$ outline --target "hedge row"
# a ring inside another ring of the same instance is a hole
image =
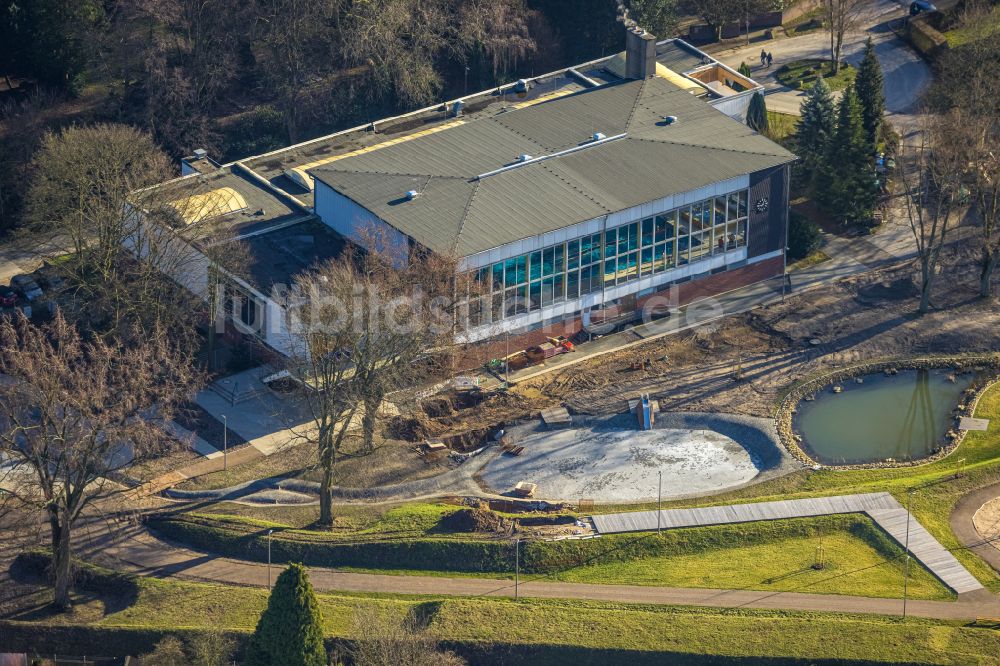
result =
[[[893,553],[893,542],[868,520],[858,515],[835,515],[769,522],[764,521],[737,525],[667,530],[660,534],[644,533],[609,535],[596,539],[527,542],[521,546],[521,566],[524,573],[549,573],[586,564],[605,564],[646,558],[696,553],[724,548],[745,547],[791,537],[816,536],[834,531],[848,531],[867,542],[884,554]],[[514,572],[514,544],[507,540],[443,539],[425,538],[358,543],[303,541],[283,538],[277,531],[271,540],[272,562],[300,562],[312,566],[468,572],[477,573]],[[167,538],[198,549],[242,559],[267,561],[267,539],[264,532],[222,522],[215,525],[204,517],[180,516],[150,518],[149,526]]]
[[[299,562],[311,566],[395,569],[449,570],[463,572],[492,572],[512,569],[514,553],[511,542],[426,538],[356,543],[304,541],[286,538],[276,532],[271,541],[271,557],[273,562]],[[266,561],[268,548],[266,532],[252,528],[242,529],[235,525],[218,524],[177,516],[150,518],[147,522],[150,528],[167,538],[195,548],[241,559]]]

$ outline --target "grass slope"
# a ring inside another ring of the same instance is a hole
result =
[[[845,515],[668,530],[659,535],[652,533],[609,535],[597,540],[537,541],[522,544],[522,573],[573,582],[814,592],[897,598],[902,590],[902,549],[863,515]],[[263,532],[273,528],[272,554],[275,561],[295,561],[359,572],[432,575],[474,575],[504,578],[513,575],[514,561],[512,543],[461,534],[438,534],[437,520],[457,507],[414,504],[392,509],[374,524],[350,536],[287,528],[277,523],[232,516],[190,514],[150,524],[171,539],[230,556],[257,559],[264,557]],[[952,594],[921,566],[912,569],[910,592],[915,598],[950,599]],[[812,568],[820,546],[824,549],[824,568],[817,570]]]
[[[638,657],[637,663],[654,663],[667,657],[669,663],[700,663],[699,655],[745,657],[853,660],[876,663],[988,664],[1000,651],[1000,632],[951,622],[852,615],[733,609],[707,609],[584,601],[478,598],[395,597],[339,594],[318,594],[325,635],[351,638],[354,614],[362,607],[375,606],[381,612],[401,619],[411,613],[420,613],[433,635],[457,645],[488,644],[499,654],[515,655],[527,646],[544,649],[544,663],[612,663],[628,655]],[[137,591],[123,604],[112,597],[78,596],[73,615],[36,616],[39,622],[9,624],[7,631],[45,639],[53,626],[86,624],[103,631],[142,630],[153,643],[160,632],[196,629],[251,631],[266,603],[265,590],[140,578],[134,580]],[[74,646],[48,643],[47,648],[71,651]],[[49,596],[40,592],[36,601],[41,607]],[[641,653],[653,651],[661,656],[643,658]]]

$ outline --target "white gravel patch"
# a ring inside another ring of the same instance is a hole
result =
[[[656,500],[659,471],[663,473],[662,498],[673,498],[721,490],[748,482],[760,472],[747,450],[731,438],[710,430],[664,429],[645,431],[610,428],[603,423],[593,427],[534,432],[518,439],[517,443],[527,448],[521,456],[501,455],[487,465],[480,475],[486,484],[499,493],[508,493],[518,481],[537,483],[536,497],[555,500],[590,499],[601,502]]]

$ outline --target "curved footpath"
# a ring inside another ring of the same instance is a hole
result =
[[[972,492],[964,496],[956,503],[949,520],[951,529],[962,544],[985,561],[1000,573],[1000,550],[994,545],[985,541],[975,528],[973,519],[977,511],[986,503],[1000,496],[1000,483],[995,483]]]
[[[154,536],[142,527],[107,521],[95,521],[80,529],[79,554],[84,558],[114,569],[157,578],[174,578],[228,585],[266,586],[268,578],[267,564],[234,560],[177,546]],[[519,585],[519,596],[541,598],[572,598],[631,603],[704,606],[719,608],[746,608],[898,615],[902,613],[902,600],[794,592],[781,592],[563,583],[550,581],[542,577],[530,577]],[[312,566],[309,571],[312,584],[319,591],[363,592],[444,596],[480,596],[513,597],[516,591],[512,580],[350,573]],[[960,595],[955,602],[916,600],[908,601],[907,613],[914,616],[951,620],[972,620],[983,617],[1000,617],[1000,599],[985,590]]]
[[[754,478],[725,490],[746,487],[800,470],[805,466],[787,453],[774,427],[773,419],[734,414],[695,412],[659,412],[654,427],[658,429],[711,430],[733,439],[746,450],[758,471]],[[498,491],[490,492],[476,482],[476,476],[502,452],[494,442],[488,442],[480,452],[457,467],[430,477],[370,488],[332,487],[333,496],[341,501],[362,500],[381,502],[397,500],[410,500],[447,495],[464,495],[483,498],[506,497]],[[238,501],[248,496],[267,491],[287,491],[315,496],[319,492],[320,483],[278,475],[252,480],[224,488],[195,490],[165,488],[161,494],[170,499],[188,501]],[[595,417],[583,415],[575,417],[573,427],[604,424],[614,420],[631,423],[629,414],[619,414],[614,416]],[[541,427],[539,421],[534,420],[512,427],[511,432],[516,438],[526,436]],[[715,494],[717,490],[673,497],[677,499]],[[566,497],[536,497],[535,499],[557,502],[570,500]]]

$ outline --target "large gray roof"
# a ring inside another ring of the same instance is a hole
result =
[[[465,256],[671,195],[794,160],[791,153],[664,79],[657,77],[602,86],[486,117],[476,117],[458,126],[343,159],[309,171],[315,178],[369,210],[394,227],[433,250]],[[577,147],[581,149],[477,179],[480,175],[516,162],[518,155],[544,156]],[[594,133],[625,137],[588,146]],[[679,119],[668,127],[663,121],[667,114]],[[415,189],[421,195],[408,201],[406,191]]]

